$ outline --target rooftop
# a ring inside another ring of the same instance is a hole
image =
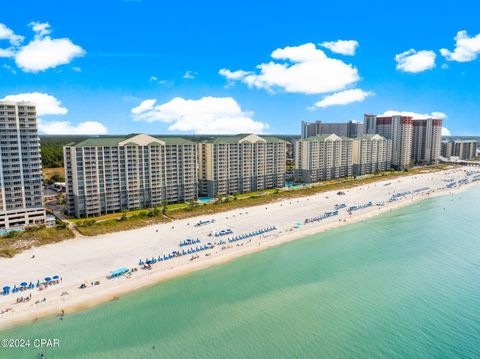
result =
[[[272,136],[267,136],[252,134],[239,134],[237,135],[231,135],[219,136],[214,138],[210,140],[203,141],[204,143],[225,144],[232,144],[244,142],[249,142],[253,143],[258,142],[277,143],[282,142],[286,142],[286,141],[276,137]]]
[[[339,136],[335,134],[322,134],[324,135],[311,136],[304,139],[302,140],[305,141],[314,141],[339,140],[351,140],[353,139],[345,136]]]
[[[181,137],[155,136],[151,136],[143,134],[132,134],[124,136],[107,137],[109,136],[101,137],[95,137],[89,138],[80,142],[76,144],[68,145],[74,147],[115,147],[121,145],[126,145],[130,144],[135,145],[147,145],[151,143],[156,143],[170,145],[193,144],[194,142]]]

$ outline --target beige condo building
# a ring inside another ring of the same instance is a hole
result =
[[[352,152],[353,172],[354,175],[359,176],[380,171],[388,170],[391,168],[392,156],[392,140],[387,139],[377,134],[364,135],[353,140]]]
[[[136,134],[124,137],[113,137],[91,138],[79,143],[65,146],[64,151],[67,199],[67,212],[76,217],[88,217],[128,210],[148,208],[160,205],[165,201],[169,203],[197,200],[198,177],[197,172],[197,145],[193,142],[185,139],[172,137],[155,137],[143,134]]]
[[[45,220],[45,210],[42,195],[42,172],[40,149],[40,142],[37,133],[36,108],[35,103],[23,102],[0,101],[0,183],[1,187],[0,196],[0,228],[20,227],[43,224]]]
[[[205,197],[212,197],[237,193],[244,193],[273,188],[284,187],[286,170],[286,141],[270,136],[262,136],[254,134],[243,134],[232,136],[221,136],[198,144],[199,180],[199,195]]]
[[[353,142],[352,139],[331,134],[332,135],[325,135],[313,136],[302,139],[295,142],[295,176],[305,183],[309,183],[338,178],[352,176],[353,172],[352,151]]]

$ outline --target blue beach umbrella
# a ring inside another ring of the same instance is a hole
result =
[[[20,285],[21,287],[25,287],[29,284],[26,282],[21,282]]]
[[[54,275],[52,278],[55,280],[59,279],[59,276],[58,275]]]
[[[51,278],[50,277],[46,277],[43,279],[47,282],[50,282],[51,280]]]

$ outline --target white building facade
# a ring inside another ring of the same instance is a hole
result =
[[[77,144],[65,146],[64,151],[67,200],[67,212],[76,217],[90,217],[127,210],[149,208],[160,205],[165,202],[170,203],[192,201],[197,199],[198,178],[197,173],[197,144],[182,138],[148,136],[144,134],[138,134],[125,137],[115,138],[109,137],[88,139]]]
[[[352,151],[353,142],[352,139],[331,134],[327,135],[313,136],[302,139],[295,142],[295,175],[297,179],[305,183],[310,183],[332,179],[352,176],[353,172]]]
[[[37,132],[36,109],[35,104],[27,102],[20,102],[0,101],[0,183],[1,187],[0,198],[0,228],[6,228],[19,227],[44,224],[45,220],[45,211],[42,194],[42,170],[39,138]]]
[[[238,193],[247,193],[267,189],[284,187],[286,170],[286,142],[275,137],[252,134],[223,136],[198,144],[199,168],[199,195],[205,197],[213,197]]]

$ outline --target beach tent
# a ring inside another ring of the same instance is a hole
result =
[[[117,277],[122,275],[128,272],[129,270],[128,268],[124,267],[113,271],[110,273],[110,277]]]

